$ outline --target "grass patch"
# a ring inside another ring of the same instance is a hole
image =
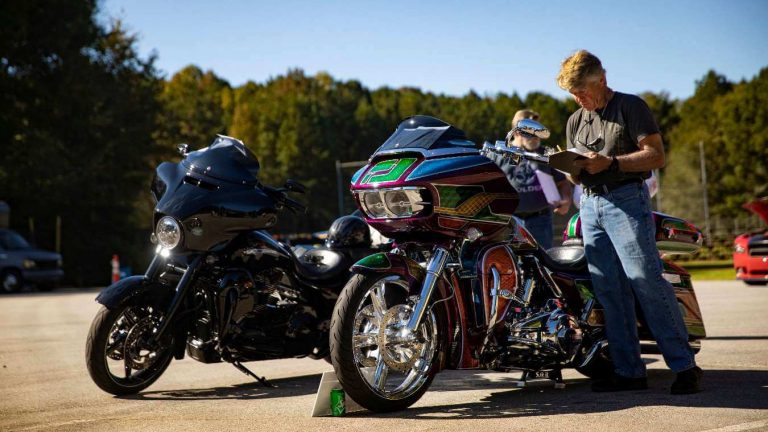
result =
[[[729,268],[717,268],[695,269],[690,269],[686,267],[690,274],[693,280],[736,280],[736,276],[735,269],[731,267]]]
[[[736,275],[732,260],[719,260],[715,261],[682,261],[678,264],[682,266],[691,274],[693,280],[735,280]]]

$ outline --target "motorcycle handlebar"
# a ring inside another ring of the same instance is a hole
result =
[[[288,208],[290,210],[295,213],[297,212],[304,213],[307,209],[306,205],[287,196],[288,189],[282,188],[276,188],[262,184],[262,189],[269,195],[273,197],[277,202],[279,206]]]
[[[496,144],[485,142],[480,152],[482,155],[487,156],[491,153],[499,154],[505,157],[523,158],[543,163],[549,163],[549,157],[538,153],[526,151],[520,147],[513,146],[508,147],[504,141],[496,141]]]
[[[305,213],[307,208],[307,206],[301,203],[286,196],[283,201],[284,205],[292,211],[300,213]]]

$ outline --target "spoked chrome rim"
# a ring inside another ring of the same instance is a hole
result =
[[[150,306],[132,306],[124,309],[122,313],[111,326],[105,346],[104,360],[106,364],[106,368],[111,380],[120,385],[126,387],[140,386],[163,370],[164,363],[169,360],[168,348],[160,346],[150,347],[148,342],[156,330],[159,317],[155,310]]]
[[[405,330],[409,319],[412,314],[414,298],[408,298],[408,283],[400,276],[390,276],[377,280],[365,293],[357,307],[352,339],[355,365],[364,381],[373,392],[386,399],[395,400],[406,398],[421,388],[428,379],[430,369],[437,347],[437,329],[435,316],[432,311],[425,315],[423,321],[418,330],[410,334]]]

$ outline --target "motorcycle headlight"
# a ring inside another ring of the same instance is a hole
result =
[[[165,249],[169,250],[175,248],[180,243],[182,235],[182,231],[178,222],[173,218],[169,216],[165,216],[158,221],[155,232],[157,237],[158,245]]]
[[[381,199],[380,195],[378,191],[370,192],[363,193],[363,199],[362,199],[366,212],[370,218],[379,218],[386,217],[386,210],[384,202]]]
[[[410,217],[424,209],[424,203],[421,194],[422,188],[417,188],[398,188],[361,192],[362,196],[362,200],[366,212],[370,218],[403,218]]]

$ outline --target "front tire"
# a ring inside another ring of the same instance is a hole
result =
[[[158,379],[169,365],[172,359],[172,340],[158,347],[150,347],[147,343],[159,318],[158,310],[150,306],[124,305],[113,309],[102,306],[92,322],[86,344],[86,361],[89,374],[96,385],[106,392],[116,395],[134,394],[148,387]]]
[[[389,412],[405,409],[417,401],[427,390],[436,374],[445,318],[439,307],[426,314],[418,330],[412,335],[403,335],[402,331],[412,313],[413,301],[409,296],[408,282],[398,275],[379,275],[355,275],[348,282],[337,301],[331,321],[331,358],[337,378],[345,391],[355,402],[372,411],[379,412]]]
[[[18,270],[12,269],[8,269],[3,271],[0,275],[0,289],[5,293],[16,293],[20,291],[24,284],[23,278],[21,274]]]

